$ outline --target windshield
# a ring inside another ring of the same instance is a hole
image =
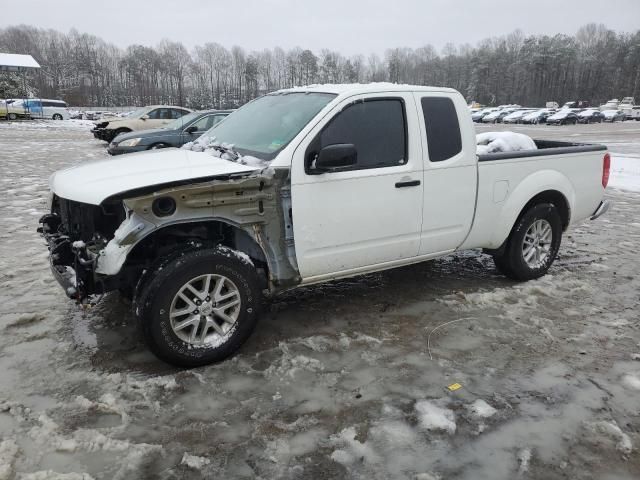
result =
[[[138,109],[130,113],[127,117],[132,118],[139,118],[148,113],[148,109],[147,107],[143,107],[143,108]]]
[[[235,150],[244,155],[250,155],[265,160],[272,160],[282,148],[286,146],[318,112],[334,98],[335,94],[295,92],[296,93],[282,93],[266,95],[247,104],[229,116],[225,120],[208,131],[198,141],[206,143],[213,140],[233,145]]]
[[[167,124],[167,125],[161,128],[171,130],[180,129],[189,123],[201,116],[203,114],[200,112],[194,112],[185,115]]]

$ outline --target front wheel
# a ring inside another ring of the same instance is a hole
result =
[[[159,149],[168,148],[169,146],[168,144],[164,143],[157,143],[149,147],[149,150]]]
[[[555,259],[560,246],[562,233],[562,220],[554,204],[544,203],[533,206],[520,217],[507,240],[507,245],[502,253],[494,256],[494,263],[500,272],[513,279],[523,281],[534,279],[545,275]]]
[[[54,114],[52,117],[53,120],[63,120],[63,118],[61,114]]]
[[[16,120],[18,118],[16,114],[14,113],[9,113],[8,115],[8,119],[14,121],[12,120]]]
[[[247,339],[256,325],[262,300],[259,279],[255,269],[245,257],[226,247],[219,246],[215,248],[186,252],[158,270],[148,283],[138,301],[137,310],[144,337],[149,347],[156,356],[169,363],[181,367],[196,367],[223,360],[233,354]]]

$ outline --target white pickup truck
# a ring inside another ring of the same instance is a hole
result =
[[[233,113],[188,149],[169,149],[80,164],[51,176],[51,212],[42,217],[40,231],[48,242],[52,271],[70,297],[84,303],[90,296],[117,289],[131,296],[146,342],[157,356],[172,364],[189,367],[222,360],[238,349],[254,329],[264,298],[287,289],[424,261],[466,249],[481,248],[493,256],[497,269],[517,281],[543,276],[555,259],[565,229],[606,212],[608,205],[603,197],[609,174],[609,157],[604,146],[536,140],[537,150],[477,155],[474,127],[462,95],[451,89],[386,84],[313,86],[279,91],[259,98]]]

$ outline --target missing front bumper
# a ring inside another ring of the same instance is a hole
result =
[[[61,286],[69,298],[81,302],[88,297],[94,284],[93,278],[94,262],[86,249],[84,242],[75,242],[68,236],[58,231],[60,224],[60,218],[54,214],[46,214],[38,222],[42,225],[37,230],[46,241],[49,252],[50,268],[55,279]]]

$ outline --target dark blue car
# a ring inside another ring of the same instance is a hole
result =
[[[121,134],[112,140],[108,147],[108,152],[113,155],[136,152],[153,149],[173,147],[179,148],[186,143],[196,140],[201,135],[214,126],[232,112],[228,110],[208,110],[190,113],[168,124],[163,128],[131,132]]]

